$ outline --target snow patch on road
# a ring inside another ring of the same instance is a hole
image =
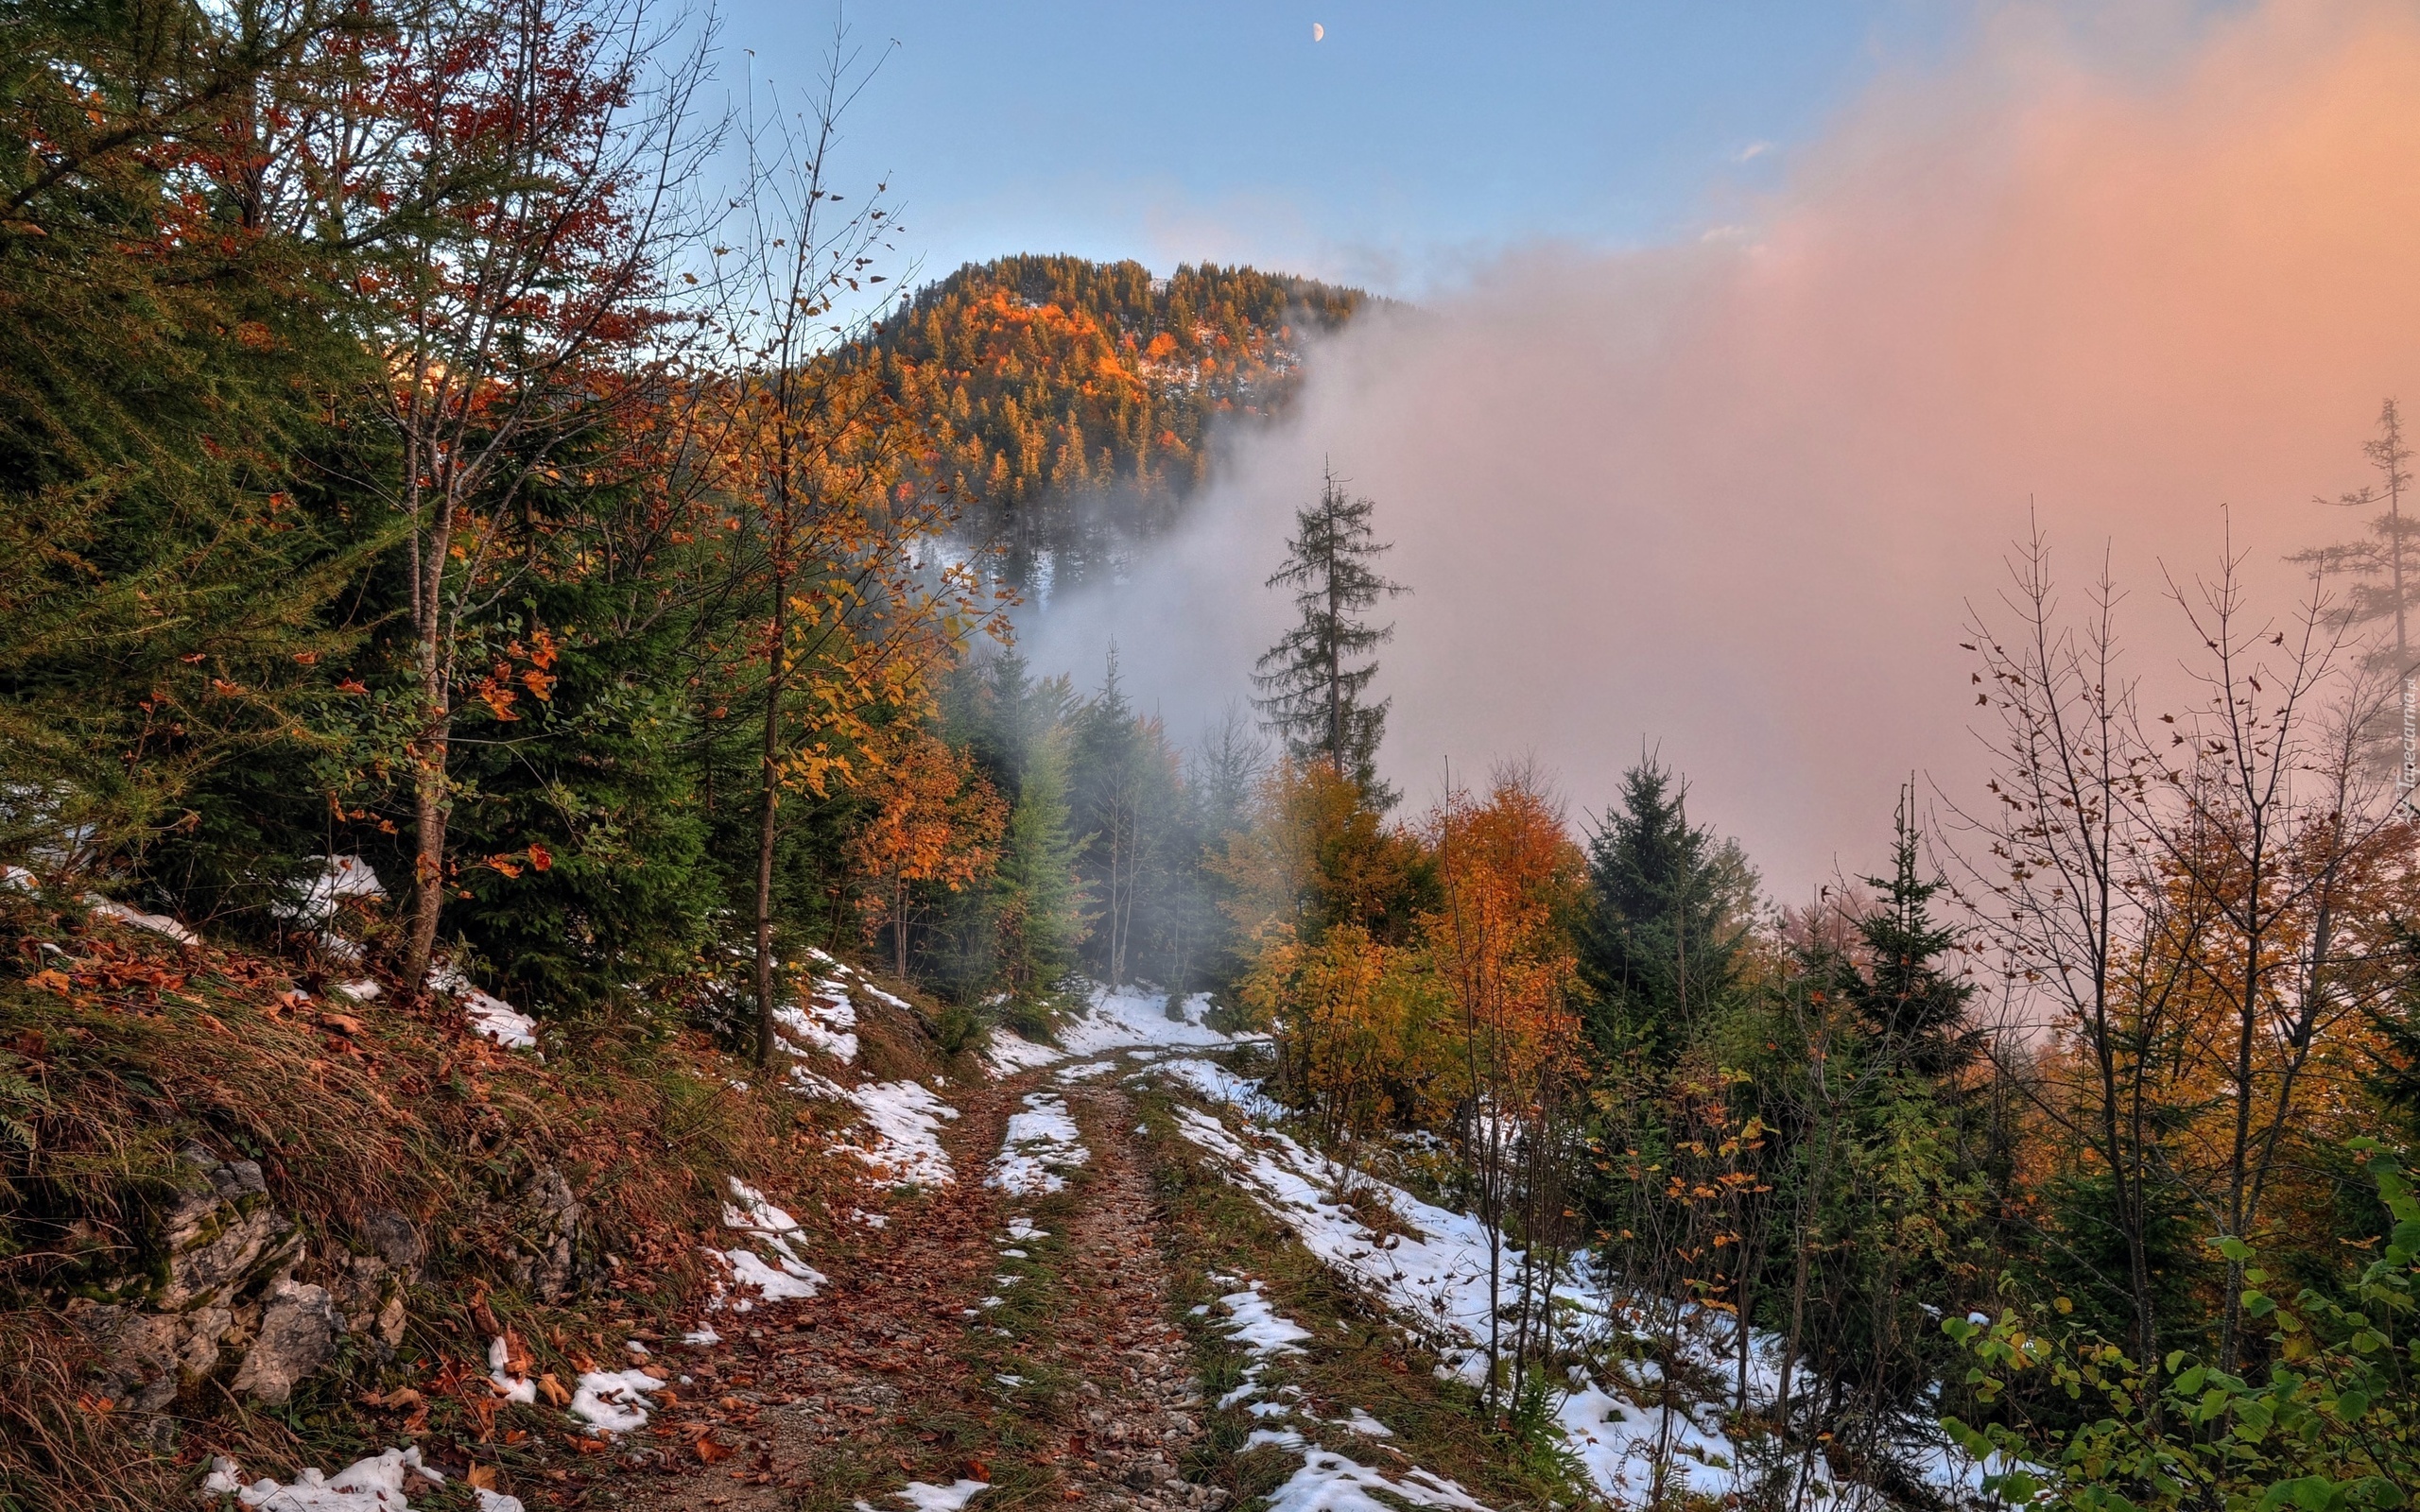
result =
[[[1132,1048],[1196,1048],[1229,1047],[1244,1041],[1203,1025],[1209,1004],[1208,994],[1195,994],[1178,1006],[1175,1018],[1168,1014],[1167,994],[1096,987],[1086,1010],[1063,1022],[1057,1034],[1069,1055],[1082,1057]]]
[[[873,1169],[877,1178],[893,1187],[946,1185],[954,1179],[954,1170],[938,1136],[942,1123],[958,1119],[959,1111],[919,1082],[902,1081],[865,1084],[846,1093],[860,1109],[870,1136],[870,1143],[837,1143],[833,1149],[856,1156]]]
[[[645,1394],[664,1388],[665,1381],[637,1369],[618,1371],[594,1371],[582,1373],[568,1410],[605,1434],[633,1433],[647,1424],[650,1409]]]
[[[909,1503],[919,1512],[959,1512],[975,1495],[989,1488],[989,1483],[962,1478],[947,1487],[916,1481],[890,1494]],[[854,1503],[860,1512],[876,1512],[868,1503],[861,1500]]]
[[[1054,1092],[1033,1092],[1024,1096],[1025,1109],[1010,1117],[1001,1151],[994,1161],[986,1184],[1016,1195],[1036,1195],[1064,1190],[1065,1182],[1059,1171],[1087,1162],[1090,1154],[1063,1100]]]
[[[1235,1107],[1257,1122],[1272,1121],[1283,1115],[1284,1108],[1262,1091],[1260,1083],[1200,1057],[1160,1060],[1150,1069],[1175,1080],[1205,1101]]]

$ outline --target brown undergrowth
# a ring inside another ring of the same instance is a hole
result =
[[[545,1030],[540,1057],[474,1037],[453,1005],[395,989],[361,1005],[306,990],[321,979],[314,964],[213,943],[180,944],[17,888],[0,891],[0,1509],[157,1507],[183,1498],[214,1452],[278,1476],[408,1441],[454,1470],[504,1466],[542,1491],[528,1502],[579,1503],[614,1457],[574,1435],[499,1427],[483,1354],[493,1331],[508,1331],[540,1374],[624,1366],[623,1340],[671,1335],[711,1282],[701,1243],[717,1234],[729,1177],[759,1186],[811,1229],[836,1228],[858,1197],[859,1164],[827,1158],[839,1109],[786,1093],[688,1025],[677,1001]],[[166,1412],[136,1422],[93,1387],[93,1349],[70,1313],[164,1267],[156,1223],[191,1177],[185,1150],[258,1162],[271,1204],[314,1246],[358,1242],[372,1212],[405,1214],[425,1246],[402,1344],[390,1350],[357,1339],[275,1408],[241,1401],[216,1375],[185,1383]],[[526,1191],[551,1172],[585,1211],[566,1286],[532,1281]],[[913,1014],[891,1013],[868,1037],[885,1065],[906,1074],[939,1064]]]

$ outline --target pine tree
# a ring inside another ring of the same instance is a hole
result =
[[[1320,763],[1359,786],[1374,807],[1383,812],[1397,800],[1393,790],[1377,778],[1374,763],[1392,699],[1362,701],[1379,665],[1367,655],[1392,637],[1393,627],[1374,627],[1362,616],[1381,599],[1409,591],[1376,573],[1374,561],[1392,545],[1375,540],[1371,526],[1374,500],[1347,495],[1332,469],[1325,471],[1319,502],[1297,512],[1297,531],[1285,562],[1265,585],[1292,587],[1300,622],[1259,660],[1253,678],[1256,706],[1296,761]]]
[[[2344,493],[2332,503],[2339,507],[2367,510],[2383,505],[2386,511],[2368,522],[2368,539],[2296,552],[2289,559],[2325,574],[2345,574],[2354,579],[2345,612],[2352,625],[2392,624],[2393,643],[2380,644],[2373,655],[2372,665],[2388,664],[2398,677],[2412,669],[2408,628],[2415,594],[2420,594],[2420,522],[2401,513],[2401,498],[2413,480],[2409,467],[2413,455],[2402,437],[2398,404],[2391,397],[2382,403],[2376,438],[2363,444],[2364,455],[2379,474],[2377,483]]]

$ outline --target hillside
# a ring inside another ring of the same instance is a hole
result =
[[[1006,545],[1006,576],[1020,590],[1063,587],[1099,568],[1116,542],[1167,529],[1212,470],[1218,424],[1278,414],[1299,385],[1306,342],[1343,324],[1371,301],[1361,291],[1246,267],[1187,266],[1162,279],[1132,261],[1107,265],[1066,256],[1022,255],[967,266],[923,289],[857,348],[853,359],[878,368],[890,388],[930,424],[944,458],[944,478],[969,502],[968,535]]]
[[[1728,1320],[1627,1294],[1579,1255],[1540,1263],[1443,1202],[1414,1142],[1366,1145],[1340,1160],[1262,1090],[1271,1045],[1155,992],[1093,989],[1046,1045],[1000,1030],[982,1054],[942,1054],[925,1008],[841,962],[812,953],[790,972],[775,1066],[760,1073],[693,1034],[654,1042],[574,1040],[469,988],[414,1004],[376,973],[314,992],[285,963],[119,907],[80,908],[21,878],[0,893],[0,920],[49,967],[0,988],[9,1132],[35,1155],[9,1219],[26,1283],[48,1299],[0,1330],[0,1506],[136,1508],[187,1503],[267,1512],[522,1512],[541,1506],[838,1512],[898,1499],[921,1510],[1085,1505],[1171,1512],[1252,1508],[1499,1508],[1747,1496],[1789,1455],[1743,1433],[1723,1404]],[[1534,1372],[1536,1416],[1501,1422],[1484,1403],[1492,1297],[1526,1316],[1540,1286],[1557,1297],[1555,1370]],[[1905,1446],[1936,1494],[1959,1492],[1973,1467],[1923,1435]],[[1669,1329],[1689,1372],[1676,1394],[1639,1353]],[[1837,1497],[1864,1491],[1808,1450],[1805,1471]],[[1758,1336],[1756,1391],[1769,1398],[1780,1340]]]

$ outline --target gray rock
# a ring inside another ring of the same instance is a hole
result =
[[[567,1291],[584,1287],[595,1279],[596,1266],[581,1263],[580,1243],[587,1214],[560,1171],[550,1164],[538,1169],[521,1188],[523,1257],[516,1266],[515,1280],[549,1303],[559,1300]]]
[[[181,1386],[174,1317],[109,1305],[89,1305],[69,1311],[98,1351],[97,1375],[100,1393],[130,1411],[155,1413],[173,1401]]]
[[[400,1345],[406,1317],[405,1294],[413,1277],[379,1256],[339,1253],[329,1263],[325,1280],[332,1302],[351,1333],[370,1336],[390,1349]]]
[[[69,1305],[69,1314],[95,1345],[100,1357],[96,1371],[99,1393],[134,1413],[156,1413],[167,1407],[188,1385],[211,1373],[219,1365],[219,1344],[233,1326],[234,1314],[223,1308],[201,1308],[177,1315],[84,1301]]]
[[[296,1230],[271,1208],[260,1167],[251,1160],[219,1161],[195,1146],[180,1153],[198,1179],[164,1215],[161,1233],[167,1265],[149,1300],[160,1311],[176,1312],[218,1305],[292,1258]]]
[[[367,1212],[363,1224],[363,1235],[372,1247],[372,1251],[389,1265],[400,1270],[415,1270],[424,1258],[424,1246],[415,1228],[406,1216],[391,1210],[378,1209]]]
[[[263,1403],[273,1404],[286,1401],[294,1384],[323,1366],[334,1354],[336,1341],[344,1326],[325,1288],[284,1280],[274,1285],[267,1297],[257,1333],[243,1357],[233,1384],[233,1390]]]

